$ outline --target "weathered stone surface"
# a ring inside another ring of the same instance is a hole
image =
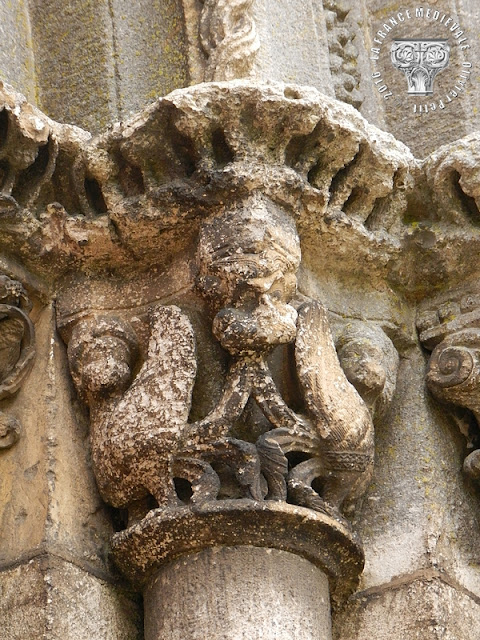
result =
[[[425,571],[384,585],[381,589],[373,589],[358,593],[355,597],[347,614],[339,615],[334,626],[334,638],[349,640],[369,640],[374,637],[381,638],[397,637],[403,640],[470,640],[475,637],[480,624],[480,603],[477,596],[464,590],[449,579],[447,575],[434,571]]]
[[[255,0],[253,7],[253,14],[259,39],[259,47],[254,64],[254,75],[260,81],[271,80],[313,86],[328,95],[335,96],[329,67],[326,23],[323,9],[317,2],[296,0],[289,1],[281,0],[273,4],[263,0]],[[289,19],[284,19],[287,13]]]
[[[50,607],[47,625],[47,636],[52,639],[71,638],[77,640],[89,640],[96,637],[108,640],[139,640],[143,637],[141,612],[139,598],[70,563],[51,562],[43,575]]]
[[[195,335],[187,316],[177,306],[159,306],[148,314],[149,344],[141,365],[137,364],[139,342],[131,326],[119,316],[94,313],[70,327],[60,313],[59,318],[68,346],[69,363],[77,390],[90,407],[93,467],[102,497],[113,506],[128,508],[128,528],[115,539],[116,560],[129,577],[144,579],[160,564],[184,552],[219,544],[254,544],[292,550],[304,556],[312,552],[306,514],[284,507],[278,511],[279,523],[270,523],[276,533],[285,516],[298,532],[298,539],[272,537],[263,533],[266,526],[255,525],[255,535],[237,520],[239,508],[253,522],[278,513],[267,504],[289,501],[327,515],[349,532],[349,525],[342,515],[343,503],[353,504],[362,495],[371,476],[373,457],[373,422],[366,405],[346,377],[338,361],[325,310],[318,302],[304,298],[296,301],[296,273],[301,258],[296,226],[283,210],[264,197],[255,194],[232,205],[201,225],[197,253],[198,274],[196,284],[211,310],[213,336],[229,358],[222,393],[208,413],[196,422],[188,422],[196,372]],[[342,594],[354,580],[359,557],[349,557],[349,536],[338,542],[339,559],[329,559],[338,534],[334,527],[329,541],[328,521],[319,523],[316,537],[326,535],[326,558],[314,558],[331,577]],[[301,411],[291,410],[272,377],[267,358],[278,347],[294,343],[299,392],[296,402],[305,405]],[[206,539],[196,533],[204,529],[204,515],[199,506],[218,516],[216,528],[211,521]],[[249,400],[263,419],[262,426],[243,413]],[[371,406],[386,384],[386,375],[377,383],[372,382]],[[164,550],[162,540],[172,540]],[[382,351],[372,357],[381,360]]]
[[[304,557],[328,574],[334,599],[342,601],[356,583],[358,575],[363,565],[363,558],[359,539],[352,534],[350,527],[320,512],[275,501],[256,502],[247,500],[221,500],[189,508],[185,506],[175,508],[153,510],[142,520],[125,530],[115,534],[112,543],[116,560],[123,572],[137,585],[143,586],[161,566],[166,565],[180,555],[189,554],[217,546],[250,546],[282,550]]]
[[[203,5],[201,12],[199,24],[199,36],[204,55],[206,56],[204,76],[205,81],[231,80],[248,76],[251,72],[255,57],[260,45],[256,22],[251,13],[252,0],[201,0]]]
[[[57,0],[34,0],[29,5],[36,73],[38,106],[55,119],[85,127],[95,131],[104,127],[119,115],[114,61],[113,30],[108,1],[82,0],[66,4]]]
[[[407,77],[383,54],[389,87],[405,99],[388,103],[367,59],[375,24],[406,8],[378,2],[278,3],[267,12],[261,1],[183,1],[184,24],[179,3],[162,5],[172,20],[167,26],[158,5],[116,1],[99,5],[90,50],[99,64],[89,69],[85,88],[95,86],[100,109],[88,115],[93,127],[147,100],[149,90],[162,90],[190,81],[250,76],[248,80],[214,83],[176,91],[97,137],[44,116],[6,87],[0,105],[0,242],[4,272],[27,286],[38,342],[38,360],[16,396],[5,400],[7,443],[21,433],[15,446],[2,451],[4,565],[52,549],[93,576],[112,574],[107,551],[111,531],[120,565],[141,583],[154,569],[174,573],[179,554],[201,552],[216,543],[270,546],[309,558],[348,589],[362,566],[360,549],[349,528],[347,503],[361,494],[371,473],[372,411],[376,434],[376,469],[362,508],[356,512],[354,528],[362,533],[367,557],[360,593],[370,599],[372,616],[351,599],[343,619],[352,638],[452,633],[462,612],[475,624],[470,606],[454,611],[451,593],[479,592],[478,487],[460,472],[468,447],[474,448],[466,468],[475,476],[478,447],[476,356],[478,252],[478,136],[471,134],[417,162],[403,144],[367,123],[353,109],[308,87],[257,82],[289,75],[360,106],[365,114],[415,147],[417,156],[468,131],[477,116],[467,104],[477,90],[470,82],[455,103],[463,112],[447,108],[408,118]],[[87,1],[71,5],[66,37],[56,39],[60,17],[47,23],[58,3],[48,1],[41,19],[46,29],[37,40],[39,77],[50,74],[50,38],[65,67],[84,53],[64,50],[95,12]],[[412,595],[392,601],[385,597],[413,572],[433,568],[444,575],[422,574],[412,588],[425,609],[438,600],[441,622],[405,617]],[[112,615],[121,620],[124,602],[93,586],[88,612],[90,637]],[[57,623],[62,636],[85,636],[57,587],[51,591],[66,613]],[[79,400],[68,378],[66,354],[55,336],[48,304],[54,298]],[[449,47],[452,65],[437,74],[433,86],[441,89],[460,67],[459,38]],[[107,511],[95,489],[88,449],[88,422],[92,430],[93,458],[102,497],[130,513]],[[455,360],[442,357],[463,348],[459,385],[440,385],[438,378],[456,378]],[[378,632],[368,625],[379,620],[373,602],[397,612]],[[419,349],[415,326],[417,304],[420,342],[432,355],[428,379],[436,397],[425,390],[427,353]],[[72,84],[81,88],[66,105],[81,111],[83,70]],[[152,36],[157,42],[138,65],[135,53]],[[63,569],[69,585],[86,584],[78,572]],[[454,16],[458,3],[439,0],[434,5]],[[409,23],[400,35],[423,38],[433,30],[413,31]],[[144,59],[166,72],[153,76]],[[172,35],[177,52],[168,52],[167,31]],[[319,529],[327,542],[319,559]],[[116,60],[102,60],[104,52],[115,52]]]
[[[89,135],[75,128],[58,126],[43,116],[42,123],[54,133],[58,148],[52,150],[47,168],[42,168],[33,194],[23,186],[21,172],[15,198],[16,203],[35,201],[35,207],[17,210],[13,201],[9,215],[2,219],[2,244],[25,262],[54,276],[82,265],[90,269],[164,266],[173,254],[188,250],[194,241],[200,219],[221,209],[222,203],[255,188],[294,213],[306,242],[321,232],[329,262],[352,271],[352,266],[344,257],[355,250],[366,257],[372,250],[378,257],[375,269],[385,269],[401,249],[396,235],[385,235],[385,229],[396,233],[400,227],[415,161],[404,146],[367,123],[354,109],[307,88],[278,85],[256,85],[238,81],[230,84],[203,85],[171,94],[129,121],[88,143]],[[364,273],[371,277],[371,258],[366,258]],[[355,271],[360,276],[363,261],[355,260]],[[337,233],[346,238],[339,244]]]
[[[213,549],[178,559],[159,572],[151,581],[145,593],[146,608],[153,613],[146,623],[145,640],[159,640],[163,638],[202,640],[207,637],[213,640],[250,640],[254,638],[265,640],[331,640],[328,584],[322,572],[305,560],[281,551],[251,547],[226,547]]]
[[[465,445],[453,419],[448,416],[443,407],[432,407],[425,381],[425,356],[416,346],[402,351],[395,399],[385,419],[376,424],[376,461],[373,481],[368,490],[361,510],[356,513],[356,526],[365,546],[366,562],[361,584],[362,588],[378,587],[399,576],[406,575],[422,568],[437,568],[445,571],[466,588],[477,594],[480,588],[477,558],[480,551],[480,540],[474,532],[479,529],[478,500],[471,491],[471,485],[466,484],[461,472]]]
[[[37,638],[87,640],[97,636],[109,640],[138,640],[142,637],[138,603],[126,593],[72,564],[51,556],[45,555],[11,569],[0,571],[0,618],[2,626],[2,637],[6,640],[23,640]]]
[[[29,3],[22,0],[14,3],[4,2],[0,5],[0,33],[1,37],[0,56],[0,80],[11,84],[28,97],[31,102],[35,100],[36,87],[34,61],[29,20]]]
[[[43,574],[37,561],[32,560],[27,564],[22,564],[14,568],[0,571],[0,590],[1,594],[0,607],[0,619],[5,640],[23,640],[28,632],[33,637],[41,638],[45,634],[47,625],[47,591]]]
[[[165,95],[177,88],[187,86],[189,82],[185,26],[181,0],[141,0],[134,2],[127,0],[113,0],[110,5],[115,66],[115,88],[118,104],[118,113],[115,119],[123,119],[129,116],[132,112],[137,111],[160,96]]]
[[[354,43],[359,30],[360,14],[354,10],[353,4],[334,0],[325,0],[324,7],[328,38],[329,61],[336,98],[354,106],[359,110],[364,100],[364,94],[359,90],[360,86],[359,51]]]
[[[208,80],[230,80],[251,75],[260,81],[277,80],[313,86],[359,108],[369,121],[393,133],[410,147],[418,157],[424,157],[441,144],[457,139],[478,127],[478,115],[474,108],[478,91],[471,66],[472,80],[463,87],[458,84],[463,63],[478,59],[478,46],[475,36],[478,23],[473,0],[439,0],[430,8],[408,0],[401,5],[373,0],[325,0],[321,2],[277,2],[271,6],[262,0],[170,0],[166,3],[127,2],[120,1],[92,3],[88,0],[74,3],[67,9],[56,0],[45,2],[34,2],[27,8],[23,2],[3,7],[4,37],[0,46],[0,56],[4,61],[3,78],[25,92],[32,101],[38,95],[39,105],[51,116],[87,127],[93,131],[101,130],[109,120],[122,117],[176,88]],[[404,74],[391,66],[390,46],[398,39],[446,38],[452,51],[448,68],[437,76],[433,96],[408,96]]]
[[[110,516],[103,508],[91,470],[87,425],[79,407],[71,404],[72,392],[63,345],[52,336],[54,329],[52,310],[36,299],[31,315],[36,327],[37,356],[30,374],[14,398],[2,406],[6,413],[16,418],[21,425],[20,438],[14,447],[1,451],[0,491],[2,500],[2,516],[0,522],[0,534],[2,541],[0,560],[1,566],[10,565],[20,558],[30,557],[44,551],[52,550],[102,571],[108,571],[107,541],[113,529]]]

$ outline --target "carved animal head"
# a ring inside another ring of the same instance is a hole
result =
[[[101,316],[80,321],[75,327],[68,345],[68,356],[70,368],[74,382],[80,394],[87,403],[125,391],[131,381],[133,365],[137,356],[138,348],[136,336],[131,327],[118,317],[110,316]]]

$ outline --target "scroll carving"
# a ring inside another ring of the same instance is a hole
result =
[[[473,414],[475,424],[456,416],[456,421],[474,449],[464,460],[464,472],[475,480],[480,480],[480,456],[478,428],[480,424],[480,312],[478,295],[466,294],[458,301],[444,303],[435,311],[423,312],[419,317],[417,323],[420,333],[420,338],[424,345],[432,351],[429,361],[426,379],[428,387],[434,396],[442,401],[470,410]]]
[[[23,287],[19,282],[2,275],[0,279],[0,321],[1,325],[0,354],[0,400],[6,399],[14,395],[19,389],[32,367],[35,354],[35,344],[34,327],[28,315],[31,304]],[[19,421],[12,416],[0,412],[0,449],[8,449],[18,440],[20,429]]]
[[[92,316],[77,323],[69,339],[68,356],[75,385],[90,408],[92,455],[98,485],[105,500],[116,507],[128,507],[131,523],[144,516],[153,505],[166,509],[187,503],[198,506],[218,498],[287,501],[313,509],[345,522],[341,513],[345,502],[354,502],[366,488],[373,468],[373,421],[367,406],[345,375],[336,352],[325,309],[318,301],[296,295],[296,273],[300,263],[300,247],[295,225],[288,215],[264,196],[254,194],[206,220],[200,228],[197,253],[197,287],[212,313],[212,334],[228,355],[229,361],[222,394],[208,415],[194,422],[188,421],[197,369],[195,335],[188,317],[179,307],[158,305],[150,312],[150,335],[147,354],[141,364],[136,334],[126,320],[114,315]],[[285,400],[270,369],[269,358],[277,347],[289,347],[294,353],[300,411],[293,410]],[[240,440],[234,428],[253,401],[268,425],[259,438],[247,421]],[[386,386],[384,377],[373,384],[367,395],[371,404]]]
[[[251,14],[252,0],[202,0],[203,6],[200,21],[200,41],[207,58],[205,73],[205,81],[231,80],[249,76],[254,61],[254,57],[259,47],[259,41],[254,20]]]

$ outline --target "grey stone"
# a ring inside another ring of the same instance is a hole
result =
[[[351,603],[350,608],[337,618],[334,630],[334,638],[349,640],[369,640],[373,638],[382,638],[397,637],[403,640],[470,640],[476,636],[480,623],[480,604],[477,596],[462,589],[445,575],[432,571],[425,571],[399,581],[385,584],[383,588],[360,592]]]
[[[111,7],[113,45],[115,52],[115,80],[118,105],[118,118],[122,119],[163,95],[177,88],[186,86],[189,82],[184,16],[180,0],[142,0],[134,2],[127,0],[113,0]]]
[[[119,116],[114,60],[113,31],[108,0],[97,2],[88,0],[66,3],[56,0],[36,0],[30,3],[30,16],[34,49],[38,105],[51,117],[97,131]]]
[[[29,101],[34,102],[36,98],[36,86],[34,56],[32,48],[28,4],[25,0],[19,0],[14,3],[3,2],[0,6],[0,37],[1,41],[0,52],[0,80],[11,84],[28,97]]]
[[[260,81],[272,80],[313,86],[327,95],[334,95],[334,91],[328,59],[327,31],[323,9],[311,0],[283,0],[273,3],[263,0],[255,0],[253,12],[260,44],[254,63],[254,75]]]
[[[331,640],[331,628],[329,608],[328,583],[324,574],[306,560],[282,551],[249,547],[225,547],[210,549],[197,554],[184,556],[165,567],[152,579],[145,592],[145,608],[149,613],[146,623],[145,640],[160,640],[167,637],[172,640],[201,640],[206,637],[220,640]]]

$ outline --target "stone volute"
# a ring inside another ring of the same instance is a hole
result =
[[[398,234],[415,163],[405,146],[370,125],[352,108],[307,88],[231,81],[177,91],[94,139],[81,130],[51,121],[7,89],[6,98],[13,106],[11,127],[19,131],[16,144],[25,147],[25,167],[13,170],[2,198],[2,243],[6,249],[50,282],[56,296],[56,322],[66,346],[71,375],[81,403],[88,407],[93,470],[102,499],[126,517],[110,542],[116,565],[144,595],[146,640],[165,638],[330,638],[330,597],[339,604],[354,588],[363,567],[363,550],[348,518],[371,479],[374,455],[374,418],[388,407],[394,392],[399,354],[381,327],[360,322],[333,324],[317,287],[308,284],[312,256],[319,252],[332,269],[352,269],[345,254],[370,256],[356,272],[360,280],[370,273],[371,255],[377,257],[380,276],[395,275],[391,260],[400,253]],[[22,170],[35,174],[34,187],[25,188]]]

